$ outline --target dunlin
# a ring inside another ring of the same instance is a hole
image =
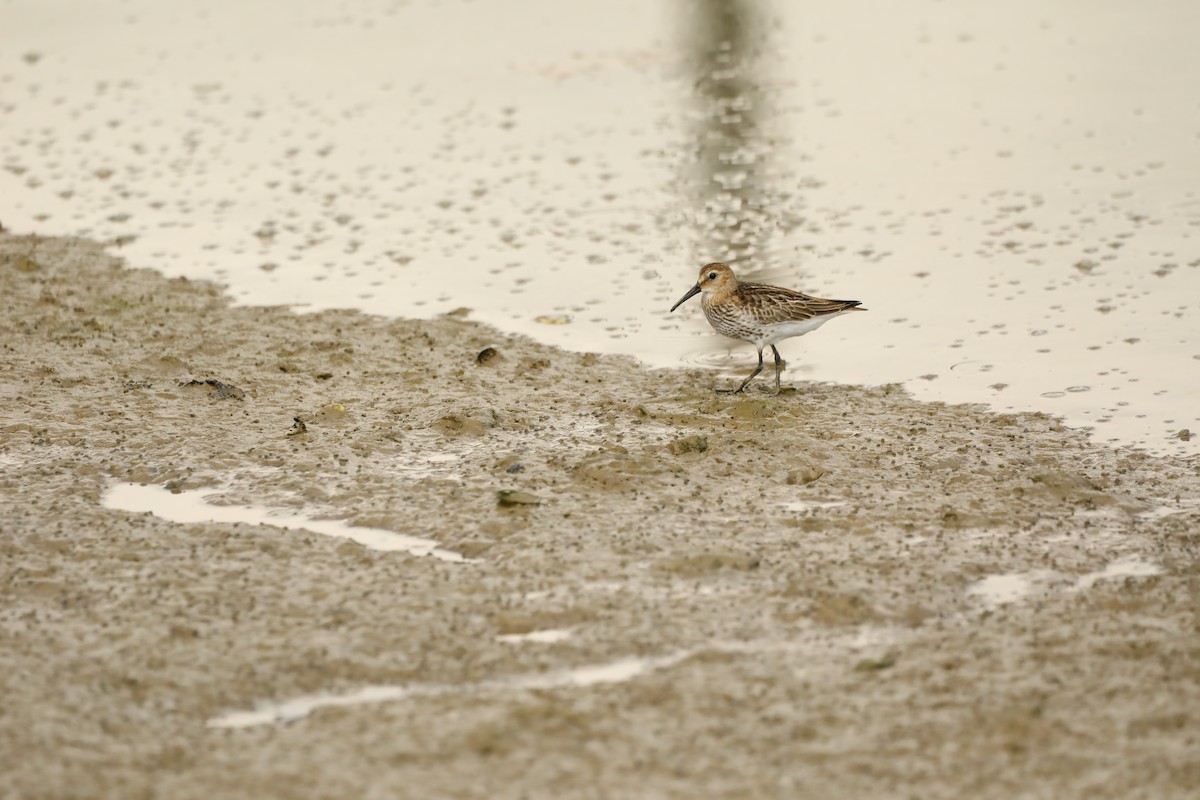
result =
[[[711,263],[700,268],[698,281],[669,311],[673,310],[697,293],[702,293],[701,303],[707,320],[718,333],[731,338],[748,341],[756,346],[758,353],[758,366],[736,390],[718,390],[740,394],[763,369],[763,349],[769,345],[775,357],[775,393],[780,391],[781,357],[774,344],[784,339],[802,335],[814,330],[832,318],[851,311],[866,311],[858,307],[861,301],[822,299],[784,288],[761,284],[739,281],[727,264]]]

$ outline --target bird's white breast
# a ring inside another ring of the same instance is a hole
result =
[[[756,343],[759,347],[763,347],[780,342],[785,339],[803,335],[816,329],[830,320],[847,312],[841,311],[836,313],[819,316],[803,321],[792,321],[762,325],[762,332]]]

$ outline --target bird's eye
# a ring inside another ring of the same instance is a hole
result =
[[[717,273],[715,272],[710,272],[707,276],[709,280],[715,280],[717,277]]]

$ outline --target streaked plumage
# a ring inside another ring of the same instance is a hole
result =
[[[774,344],[784,339],[808,333],[833,318],[849,311],[862,311],[859,301],[832,300],[815,297],[784,288],[739,281],[727,264],[710,263],[700,269],[698,282],[669,310],[673,310],[695,294],[702,293],[701,302],[706,318],[719,334],[753,343],[758,350],[758,367],[733,393],[740,393],[763,368],[763,348],[770,346],[775,358],[776,372],[775,391],[780,390],[781,358]]]

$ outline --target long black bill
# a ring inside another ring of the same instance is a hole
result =
[[[693,296],[701,291],[701,287],[697,284],[692,287],[684,296],[671,307],[670,312],[672,312],[679,306]]]

